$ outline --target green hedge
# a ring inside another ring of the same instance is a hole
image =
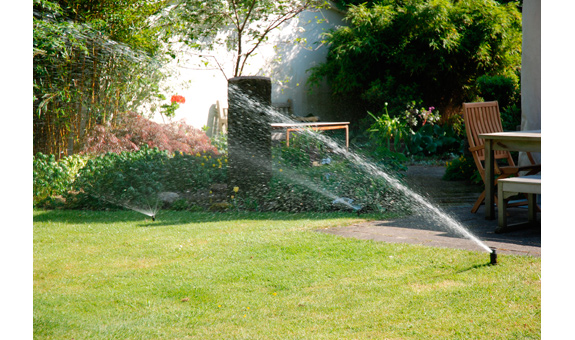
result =
[[[354,205],[363,207],[363,211],[383,212],[390,209],[403,210],[407,209],[401,198],[401,194],[383,178],[367,171],[366,166],[349,160],[343,156],[326,150],[319,143],[297,137],[290,148],[283,146],[273,148],[273,176],[266,195],[257,198],[244,196],[241,186],[235,189],[227,187],[227,156],[208,152],[192,154],[174,153],[148,148],[130,152],[108,153],[89,159],[73,156],[56,163],[52,158],[40,155],[35,158],[35,168],[43,168],[43,172],[35,171],[35,188],[50,182],[54,184],[41,191],[35,189],[35,202],[37,206],[56,207],[48,198],[57,195],[63,196],[59,205],[65,208],[84,209],[118,209],[122,207],[137,210],[154,211],[161,207],[160,193],[172,192],[178,194],[178,200],[162,207],[180,210],[226,210],[287,211],[291,212],[312,211],[354,210],[349,206],[333,203],[339,197],[352,199]],[[82,168],[78,170],[67,165],[75,159],[83,159]],[[396,176],[396,170],[389,170]]]

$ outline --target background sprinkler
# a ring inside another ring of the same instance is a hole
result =
[[[496,248],[492,247],[491,250],[492,250],[490,254],[490,264],[492,265],[496,265],[497,263],[497,257]]]
[[[355,212],[357,212],[357,213],[359,217],[361,210],[364,208],[362,207],[363,206],[351,204],[353,203],[353,199],[348,198],[344,197],[337,197],[332,203],[333,205],[337,205],[344,206],[351,209]]]
[[[155,214],[151,216],[153,222],[154,221],[155,221]]]

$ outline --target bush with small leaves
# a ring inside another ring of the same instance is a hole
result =
[[[137,151],[144,145],[173,153],[179,151],[190,154],[194,154],[198,152],[207,152],[218,153],[217,149],[212,145],[210,139],[206,133],[187,124],[182,121],[165,124],[160,124],[152,121],[134,112],[129,112],[124,115],[116,126],[97,126],[86,139],[84,146],[81,152],[87,154],[102,154],[108,152],[119,153],[123,151]]]
[[[79,170],[85,165],[88,160],[86,156],[77,155],[69,156],[57,161],[54,155],[46,155],[38,152],[34,157],[33,162],[33,201],[35,206],[51,207],[55,201],[55,197],[64,195],[72,188],[72,184]]]

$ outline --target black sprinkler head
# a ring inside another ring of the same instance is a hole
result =
[[[492,265],[496,265],[497,263],[497,257],[496,248],[491,247],[492,252],[490,254],[490,264]]]
[[[152,217],[152,221],[155,221],[155,215],[150,216]]]

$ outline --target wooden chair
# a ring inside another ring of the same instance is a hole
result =
[[[213,129],[215,129],[215,134],[212,135],[221,134],[227,134],[228,120],[228,108],[223,107],[219,101],[220,100],[216,101],[216,113],[214,116],[213,125]]]
[[[289,99],[285,102],[280,102],[272,103],[272,105],[277,111],[286,116],[289,117],[293,115],[293,108],[292,101],[293,100]]]
[[[272,107],[280,113],[287,117],[299,122],[318,122],[320,117],[315,116],[311,116],[303,117],[294,115],[293,105],[293,101],[288,98],[286,102],[276,102],[272,103]]]
[[[483,181],[486,185],[484,162],[485,161],[484,140],[478,134],[503,132],[498,103],[496,100],[491,102],[463,103],[464,115],[464,119],[470,150]],[[513,176],[518,176],[520,171],[527,171],[527,175],[533,175],[541,172],[541,165],[535,163],[530,153],[526,153],[532,165],[520,166],[516,166],[509,151],[501,151],[497,150],[494,152],[495,166],[495,174],[498,176],[493,185],[497,185],[498,180]],[[471,211],[474,214],[485,200],[485,191],[482,192]],[[498,160],[507,159],[507,166],[498,166]],[[526,205],[526,202],[519,202],[512,204],[506,206],[513,206]],[[498,202],[497,197],[494,202]]]

